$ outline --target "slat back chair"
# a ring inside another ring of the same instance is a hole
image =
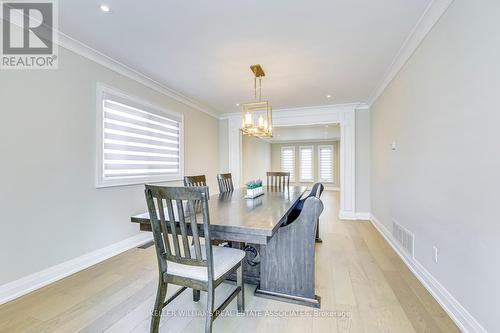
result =
[[[267,186],[279,190],[284,190],[289,188],[290,178],[290,172],[267,172]]]
[[[184,179],[184,185],[187,186],[207,186],[206,180],[206,176],[204,175],[197,175],[195,176],[185,176]]]
[[[234,189],[233,183],[232,181],[232,177],[231,173],[228,173],[224,174],[218,174],[217,177],[219,188],[219,192],[222,193],[232,192]]]
[[[237,296],[238,311],[244,311],[243,260],[246,252],[237,249],[211,246],[210,223],[208,204],[208,187],[168,187],[145,185],[145,194],[151,223],[159,270],[159,281],[156,299],[151,320],[151,332],[158,332],[162,309],[187,288],[193,288],[193,300],[198,301],[200,297],[200,290],[207,291],[207,316],[205,326],[205,332],[211,332],[213,322],[224,308]],[[215,289],[229,275],[236,271],[237,287],[215,312],[214,310]],[[165,301],[168,282],[182,286],[178,291]],[[198,225],[195,210],[196,201],[201,203],[201,215],[202,223]],[[201,243],[200,230],[205,238],[204,244]],[[189,245],[188,236],[192,236],[192,245]]]
[[[207,186],[206,180],[206,176],[204,175],[197,175],[195,176],[185,176],[184,179],[184,186],[190,186],[188,187],[197,186]],[[201,209],[201,203],[196,201],[195,206],[195,211],[200,213]]]

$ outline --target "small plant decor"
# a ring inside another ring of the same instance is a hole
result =
[[[253,180],[246,183],[247,191],[247,193],[245,197],[251,199],[252,199],[264,194],[262,180],[258,179],[257,180]]]
[[[253,189],[257,188],[262,187],[262,180],[259,179],[250,181],[246,184],[248,190],[249,189]]]

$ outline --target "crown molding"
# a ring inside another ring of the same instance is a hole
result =
[[[240,117],[240,112],[234,112],[219,114],[211,109],[192,99],[164,85],[142,73],[93,48],[86,44],[57,30],[53,30],[58,37],[56,43],[60,46],[76,54],[86,58],[115,72],[131,79],[141,84],[173,99],[192,108],[207,114],[217,119],[223,120],[231,118]],[[286,116],[291,113],[307,115],[307,113],[313,110],[316,112],[329,112],[343,110],[356,110],[369,109],[370,106],[365,103],[357,102],[355,103],[350,103],[290,108],[277,109],[273,110],[273,116],[280,115]]]
[[[113,71],[137,82],[177,101],[196,110],[203,112],[219,120],[219,115],[211,109],[192,99],[164,85],[142,73],[120,62],[65,34],[55,29],[54,32],[58,36],[57,40],[57,44],[64,48],[88,59]]]
[[[339,142],[341,138],[337,137],[336,138],[324,139],[314,139],[294,140],[275,140],[273,139],[269,140],[269,143],[274,144],[287,144],[314,143],[320,143]]]
[[[419,19],[393,60],[386,72],[383,79],[372,93],[368,101],[367,105],[372,106],[403,67],[414,53],[430,31],[446,11],[454,0],[433,0],[427,7],[423,14]]]
[[[287,117],[291,115],[302,115],[306,116],[312,112],[317,113],[325,113],[325,114],[339,111],[360,110],[365,109],[369,109],[369,105],[365,103],[356,102],[358,103],[331,104],[331,105],[308,106],[304,107],[288,108],[273,109],[273,119],[276,119],[276,117]],[[219,120],[228,119],[237,117],[241,117],[241,112],[228,112],[230,113],[225,113],[219,116]]]

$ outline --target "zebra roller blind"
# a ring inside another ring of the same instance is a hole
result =
[[[173,180],[182,178],[182,116],[164,111],[109,93],[103,93],[102,98],[102,145],[100,185],[121,185]]]

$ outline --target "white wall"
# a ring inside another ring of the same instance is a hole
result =
[[[228,138],[228,119],[220,119],[219,122],[219,129],[218,133],[219,137],[219,169],[221,173],[225,173],[229,172],[229,158],[228,153],[229,149]]]
[[[206,174],[211,187],[217,188],[216,175],[219,169],[218,126],[217,120],[78,55],[61,48],[59,55],[59,70],[20,70],[0,71],[0,154],[1,158],[0,169],[0,211],[2,215],[0,238],[0,285],[128,238],[138,233],[138,225],[130,223],[130,215],[146,211],[142,185],[95,189],[96,152],[96,83],[101,82],[163,107],[183,113],[185,117],[185,174]]]
[[[370,204],[370,180],[371,158],[371,146],[370,139],[371,141],[370,126],[370,109],[357,109],[355,113],[356,120],[356,127],[355,142],[356,150],[355,154],[356,192],[356,211],[359,213],[368,213],[371,211]]]
[[[259,138],[242,135],[242,173],[241,186],[252,180],[260,179],[265,182],[266,180],[266,172],[271,170],[271,144]]]
[[[393,217],[415,234],[415,257],[484,328],[491,332],[498,332],[500,288],[499,279],[500,228],[497,213],[500,202],[499,188],[500,180],[500,113],[498,106],[500,87],[500,2],[495,0],[472,1],[468,0],[455,0],[393,81],[372,108],[372,168],[371,177],[372,189],[371,202],[373,215],[388,227]],[[432,245],[439,248],[439,262],[434,263]],[[393,139],[397,144],[397,151],[390,150]]]

